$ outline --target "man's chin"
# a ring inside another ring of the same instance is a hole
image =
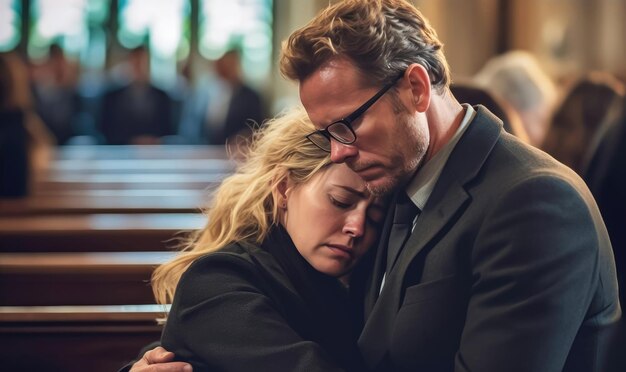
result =
[[[372,195],[377,196],[384,196],[392,193],[397,185],[397,182],[393,179],[386,177],[380,177],[382,178],[377,178],[366,182],[366,186],[368,190]]]

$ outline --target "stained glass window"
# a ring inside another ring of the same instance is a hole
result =
[[[243,69],[244,73],[249,80],[260,83],[269,77],[271,70],[272,40],[272,0],[200,0],[199,29],[199,53],[207,59],[217,59],[229,49],[237,49],[241,52]]]
[[[47,54],[50,45],[54,43],[60,45],[66,53],[80,59],[82,66],[100,68],[104,65],[105,56],[106,38],[104,30],[104,25],[108,16],[109,0],[33,0],[31,4],[31,33],[28,43],[28,54],[35,59],[43,57]]]
[[[0,0],[0,51],[6,51],[11,50],[16,47],[20,40],[21,36],[21,2],[18,0]]]
[[[186,58],[189,54],[190,22],[190,0],[119,0],[119,20],[118,39],[123,46],[130,49],[146,43],[149,48],[151,59],[151,76],[154,81],[166,87],[172,85],[176,78],[176,62]]]

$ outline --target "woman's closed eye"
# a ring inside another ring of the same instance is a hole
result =
[[[350,208],[353,204],[352,202],[340,200],[339,198],[329,195],[329,198],[332,204],[337,207],[341,209],[346,209]]]

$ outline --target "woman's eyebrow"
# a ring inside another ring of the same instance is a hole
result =
[[[335,184],[331,184],[332,186],[340,188],[345,190],[349,192],[357,195],[362,198],[366,198],[369,197],[365,190],[361,191],[345,185]]]

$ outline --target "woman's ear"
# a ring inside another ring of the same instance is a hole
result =
[[[276,187],[276,196],[275,200],[279,209],[287,209],[287,203],[289,191],[288,177],[284,176],[279,182]]]

